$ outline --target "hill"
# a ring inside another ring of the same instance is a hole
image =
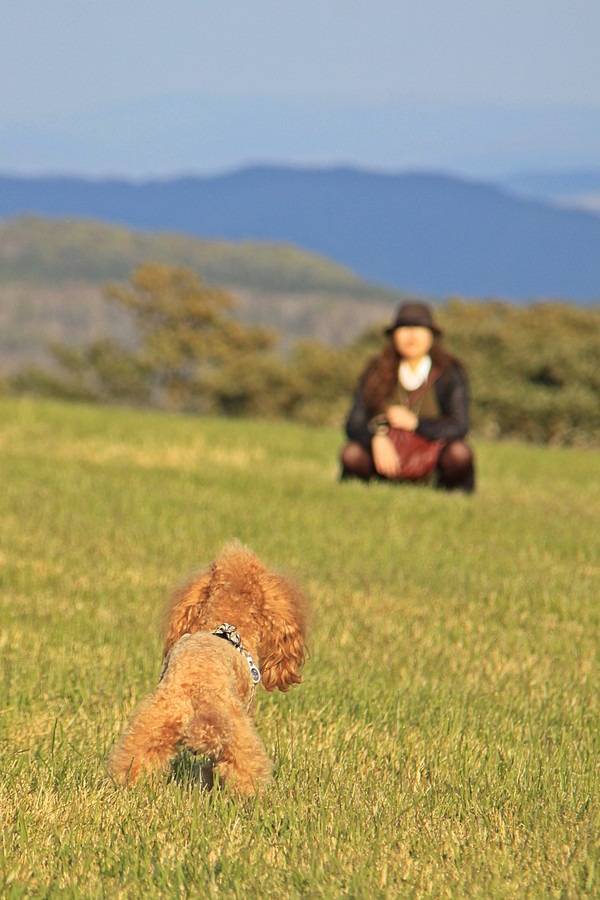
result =
[[[107,282],[124,279],[141,263],[152,260],[190,267],[199,273],[204,281],[224,287],[235,297],[237,314],[248,323],[263,323],[281,334],[284,345],[299,337],[312,336],[333,344],[348,342],[372,323],[387,318],[400,295],[380,290],[360,280],[350,270],[290,245],[247,242],[207,241],[188,236],[166,233],[146,233],[89,220],[20,218],[0,223],[0,372],[13,370],[23,361],[42,360],[48,341],[77,344],[108,335],[127,339],[131,332],[130,319],[103,298],[102,287]]]
[[[352,270],[359,278],[394,289],[435,296],[498,297],[520,301],[536,298],[561,298],[586,303],[595,302],[600,295],[600,217],[590,212],[559,208],[541,200],[515,195],[499,187],[431,173],[382,174],[347,168],[312,170],[265,166],[248,168],[216,177],[194,177],[136,183],[119,180],[96,181],[74,178],[0,178],[0,217],[32,213],[54,216],[84,216],[148,231],[169,230],[199,236],[240,241],[286,242],[325,256]]]
[[[128,276],[132,268],[150,259],[162,260],[196,269],[208,282],[264,291],[320,291],[365,297],[382,296],[386,293],[361,280],[348,269],[323,257],[284,243],[202,240],[175,233],[146,233],[91,220],[73,219],[56,220],[38,217],[21,217],[0,223],[0,282],[27,280],[48,285],[77,280],[99,283]]]

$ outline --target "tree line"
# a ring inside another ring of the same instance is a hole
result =
[[[81,347],[52,346],[53,366],[28,366],[3,382],[6,393],[29,394],[98,403],[113,403],[200,414],[272,418],[282,417],[313,425],[342,426],[358,377],[368,358],[381,348],[383,322],[344,347],[332,347],[315,340],[299,340],[285,356],[278,349],[278,335],[265,327],[244,325],[234,316],[235,300],[225,291],[208,285],[190,268],[148,263],[134,270],[127,285],[107,285],[106,296],[131,316],[138,339],[133,347],[112,339],[97,340]],[[600,368],[597,361],[600,344],[600,308],[580,308],[563,303],[539,303],[519,308],[503,302],[475,303],[454,298],[436,310],[448,349],[463,360],[471,382],[474,433],[493,438],[512,438],[563,445],[600,446]]]

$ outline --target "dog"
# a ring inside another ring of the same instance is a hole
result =
[[[182,747],[209,760],[209,785],[213,767],[221,783],[243,796],[259,793],[272,781],[273,766],[253,722],[258,685],[271,692],[276,688],[283,692],[303,680],[300,673],[306,657],[307,604],[301,591],[264,566],[249,549],[236,541],[228,545],[208,568],[172,596],[166,615],[162,673],[156,690],[142,702],[109,759],[109,768],[118,783],[133,783],[140,774],[166,770]]]

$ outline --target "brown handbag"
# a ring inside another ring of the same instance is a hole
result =
[[[393,443],[401,462],[401,470],[398,479],[417,480],[427,477],[435,468],[441,451],[445,442],[440,440],[436,441],[430,441],[416,433],[398,429],[390,428],[388,434]]]

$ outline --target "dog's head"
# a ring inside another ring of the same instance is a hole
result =
[[[261,683],[265,689],[287,691],[291,685],[301,682],[301,671],[306,655],[307,605],[301,592],[284,578],[268,570],[250,550],[236,541],[227,546],[208,569],[174,596],[167,614],[164,656],[184,633],[213,629],[225,622],[235,625],[247,650],[251,653],[261,672]]]

